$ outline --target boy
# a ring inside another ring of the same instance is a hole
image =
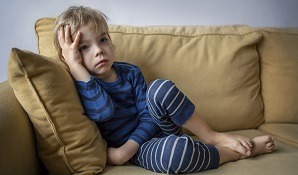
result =
[[[157,80],[151,83],[148,89],[141,71],[137,66],[126,63],[114,62],[114,53],[105,15],[99,11],[90,8],[79,6],[81,7],[71,7],[57,18],[55,32],[55,42],[60,58],[66,62],[74,79],[86,113],[88,117],[96,122],[104,139],[106,139],[108,145],[107,152],[107,163],[111,165],[121,165],[128,161],[152,171],[172,174],[197,172],[215,168],[224,163],[272,152],[274,148],[274,138],[268,135],[256,137],[251,140],[245,137],[216,132],[211,129],[195,108],[194,104],[169,80]],[[194,140],[186,135],[182,135],[182,127],[187,128],[202,140]]]

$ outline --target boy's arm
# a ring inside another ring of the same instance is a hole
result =
[[[82,60],[81,55],[79,51],[79,45],[81,34],[81,32],[78,32],[75,37],[73,42],[72,42],[70,30],[70,27],[71,26],[68,25],[60,27],[58,34],[58,40],[60,44],[62,51],[63,60],[66,62],[74,79],[78,81],[82,81],[86,82],[90,80],[90,75],[88,71],[86,70],[82,64]]]
[[[112,165],[121,165],[128,161],[138,150],[140,145],[136,142],[133,140],[129,139],[127,142],[120,147],[118,148],[113,148],[111,147],[107,149],[107,164]]]
[[[138,116],[139,123],[137,127],[133,133],[132,134],[130,138],[131,139],[135,141],[141,145],[145,142],[156,136],[160,131],[160,127],[154,121],[154,120],[149,113],[147,106],[146,95],[147,90],[147,86],[145,80],[141,71],[139,68],[136,68],[133,73],[133,86],[135,90],[136,98],[136,105],[138,112]]]
[[[113,117],[115,109],[114,103],[108,93],[96,82],[95,77],[91,76],[90,80],[86,83],[82,81],[76,81],[75,84],[78,92],[80,96],[81,101],[85,111],[86,115],[91,119],[98,122],[102,122],[110,119]]]
[[[68,25],[60,27],[58,34],[58,38],[60,46],[61,46],[63,59],[68,65],[73,78],[76,80],[76,86],[79,94],[81,98],[82,104],[88,117],[96,121],[103,121],[109,119],[113,116],[114,112],[114,105],[110,97],[91,76],[82,64],[82,58],[78,48],[80,40],[81,32],[78,32],[76,36],[74,37],[74,41],[72,42],[70,31],[70,27],[71,26]]]

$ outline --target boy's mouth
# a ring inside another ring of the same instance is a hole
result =
[[[108,61],[108,59],[102,59],[104,60],[100,60],[96,65],[97,66],[101,66],[107,63]]]

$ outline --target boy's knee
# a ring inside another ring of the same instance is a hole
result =
[[[147,97],[149,100],[160,101],[163,99],[163,98],[172,87],[176,85],[172,82],[173,81],[162,79],[158,79],[150,83],[147,89]]]

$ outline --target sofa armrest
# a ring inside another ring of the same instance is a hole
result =
[[[34,133],[32,125],[27,115],[16,98],[10,85],[8,81],[0,83],[0,143],[1,147],[0,152],[1,157],[0,160],[0,168],[1,174],[40,174],[41,170],[40,162],[37,155],[36,148]]]

